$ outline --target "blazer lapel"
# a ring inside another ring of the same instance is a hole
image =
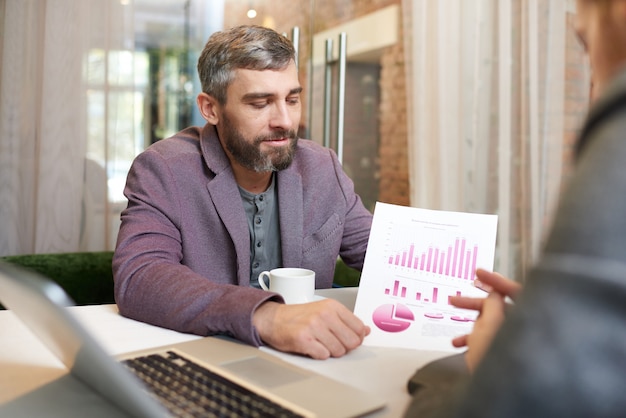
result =
[[[207,183],[207,190],[219,216],[231,237],[237,255],[238,275],[238,284],[249,286],[250,258],[250,239],[247,221],[236,181],[227,157],[222,148],[214,128],[211,124],[206,124],[202,133],[201,148],[208,168],[215,174],[214,178]]]
[[[294,164],[289,168],[277,173],[278,197],[278,202],[283,266],[288,267],[299,267],[302,259],[303,231],[304,218],[303,207],[303,196],[302,181],[300,173],[294,169]]]

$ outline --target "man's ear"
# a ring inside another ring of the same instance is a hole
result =
[[[206,93],[203,92],[198,95],[196,100],[199,111],[203,118],[209,123],[213,125],[217,125],[219,121],[218,103],[216,99]]]

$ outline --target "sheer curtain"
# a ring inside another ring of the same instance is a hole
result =
[[[119,136],[117,127],[127,118],[134,118],[133,111],[116,112],[118,103],[109,92],[111,68],[120,64],[108,57],[111,51],[132,50],[132,26],[128,17],[132,10],[117,0],[1,0],[0,4],[2,27],[0,66],[0,220],[0,255],[110,249],[112,224],[119,215],[118,208],[110,204],[107,167],[115,162]],[[90,98],[97,90],[102,93],[99,103]],[[107,122],[112,112],[118,122],[112,124]]]
[[[536,260],[564,177],[570,164],[569,153],[576,131],[587,108],[589,79],[581,47],[576,42],[571,23],[575,14],[575,2],[566,0],[445,0],[403,0],[409,88],[409,162],[411,169],[411,205],[425,208],[499,214],[495,270],[512,277],[522,277],[525,269]]]

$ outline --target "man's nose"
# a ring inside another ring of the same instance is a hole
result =
[[[278,102],[274,104],[272,111],[270,123],[271,127],[274,128],[291,129],[293,126],[293,114],[292,110],[288,107],[286,103],[282,102]]]

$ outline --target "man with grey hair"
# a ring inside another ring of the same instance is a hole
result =
[[[316,271],[316,288],[332,286],[335,265],[338,255],[353,268],[362,269],[372,219],[372,215],[363,205],[333,151],[297,137],[301,111],[301,91],[295,61],[295,51],[290,41],[273,30],[257,26],[241,26],[212,34],[199,59],[198,68],[203,90],[197,97],[197,105],[206,123],[204,127],[190,127],[149,147],[135,159],[128,176],[125,192],[129,202],[123,213],[113,264],[116,300],[122,314],[131,318],[179,331],[203,335],[226,334],[254,345],[268,344],[279,350],[298,353],[321,359],[341,356],[360,345],[370,329],[340,303],[328,299],[304,304],[286,305],[280,295],[259,289],[256,279],[260,272],[279,267],[303,267]]]

